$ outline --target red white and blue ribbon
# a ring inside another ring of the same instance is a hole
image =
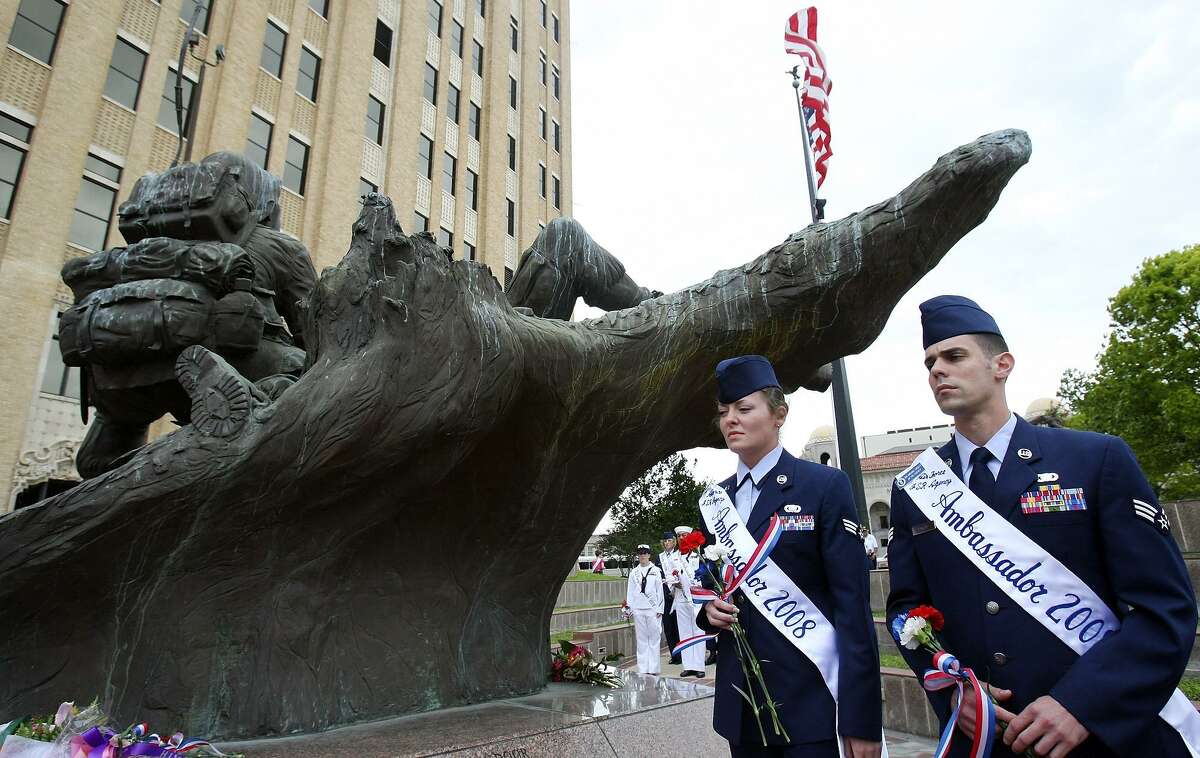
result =
[[[701,587],[691,588],[692,603],[699,605],[718,599],[726,602],[746,577],[750,576],[764,564],[777,544],[782,533],[782,524],[777,515],[773,513],[766,531],[740,572],[731,565],[724,566],[722,581],[725,589],[723,593]],[[714,634],[703,634],[684,639],[672,648],[672,656],[697,644],[702,644],[718,636]]]
[[[926,670],[923,677],[923,687],[932,692],[954,686],[959,690],[955,707],[942,734],[932,758],[945,758],[949,753],[951,742],[954,735],[959,714],[965,696],[975,697],[976,726],[974,738],[969,754],[970,758],[989,758],[996,733],[996,715],[994,702],[983,690],[972,669],[963,668],[956,657],[944,651],[938,651],[933,658],[934,669]],[[972,688],[972,695],[964,695],[964,685],[969,682]]]

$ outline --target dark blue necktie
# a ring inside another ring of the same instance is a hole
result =
[[[992,507],[995,494],[996,482],[987,464],[994,457],[986,447],[979,447],[974,450],[969,458],[972,468],[969,483],[970,490],[986,504]]]

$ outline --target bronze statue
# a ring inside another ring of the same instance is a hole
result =
[[[119,228],[129,244],[66,262],[62,274],[77,302],[60,320],[60,344],[66,365],[82,366],[84,393],[81,401],[85,422],[89,402],[98,410],[77,457],[77,469],[87,479],[113,468],[145,443],[149,424],[168,412],[182,424],[191,419],[191,401],[175,379],[175,361],[183,349],[199,343],[224,357],[242,376],[256,383],[272,398],[292,384],[304,368],[304,309],[317,277],[305,245],[279,230],[279,180],[238,154],[218,152],[195,164],[186,164],[140,178],[119,211]]]

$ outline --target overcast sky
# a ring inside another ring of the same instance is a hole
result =
[[[1092,369],[1107,331],[1107,299],[1130,280],[1144,258],[1200,241],[1200,74],[1195,45],[1200,36],[1200,9],[1193,2],[1081,3],[848,2],[819,3],[819,37],[834,86],[830,100],[833,155],[821,196],[828,199],[826,218],[834,220],[894,194],[954,147],[992,131],[1016,126],[1030,133],[1034,156],[1009,185],[992,214],[902,299],[876,343],[846,360],[858,435],[944,422],[925,384],[917,304],[939,293],[971,296],[995,316],[1018,361],[1008,387],[1010,406],[1020,413],[1036,398],[1053,395],[1065,368]],[[800,5],[776,0],[742,3],[706,1],[578,0],[572,4],[574,214],[598,241],[618,256],[639,284],[671,292],[752,259],[808,223],[796,103],[786,70],[800,60],[783,52],[783,26]],[[834,423],[830,395],[802,391],[794,395],[783,444],[798,455],[815,426]],[[728,451],[692,451],[702,475],[716,479],[731,474],[736,461]]]

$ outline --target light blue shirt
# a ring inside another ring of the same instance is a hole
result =
[[[739,460],[735,483],[736,489],[734,503],[737,511],[743,522],[747,520],[753,509],[758,497],[762,480],[778,463],[783,451],[782,445],[778,445],[766,455],[751,469]],[[751,480],[751,484],[747,485],[746,480]]]
[[[1010,412],[1010,418],[991,438],[983,447],[987,448],[993,457],[988,461],[987,465],[994,478],[998,480],[998,474],[1004,459],[1017,423],[1016,416]],[[967,439],[963,435],[956,432],[954,436],[963,470],[962,481],[969,482],[972,469],[970,456],[979,446]]]

